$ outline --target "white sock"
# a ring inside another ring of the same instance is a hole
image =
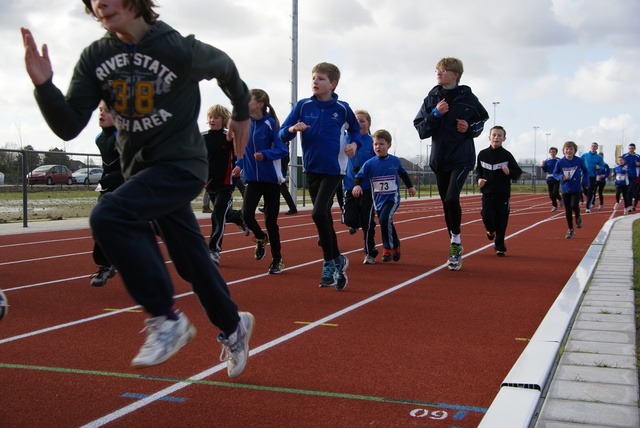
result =
[[[461,244],[460,234],[452,234],[451,237],[451,243]]]

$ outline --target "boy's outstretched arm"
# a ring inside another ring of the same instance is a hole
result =
[[[25,63],[27,71],[32,81],[35,85],[39,85],[45,82],[51,78],[53,73],[51,63],[49,58],[47,45],[43,43],[41,56],[39,52],[32,34],[27,28],[21,28],[22,37],[25,50]]]

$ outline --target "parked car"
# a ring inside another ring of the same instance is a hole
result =
[[[29,184],[47,184],[47,185],[63,183],[70,185],[73,183],[73,178],[72,173],[69,168],[63,165],[43,165],[28,173],[26,177]]]
[[[98,183],[102,176],[103,172],[103,168],[81,168],[73,173],[73,180],[75,183],[79,183],[87,185],[92,184]]]

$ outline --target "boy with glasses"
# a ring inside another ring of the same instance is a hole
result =
[[[468,86],[459,84],[463,69],[463,62],[456,58],[443,58],[436,65],[437,84],[426,97],[414,121],[415,126],[421,139],[432,138],[432,150],[429,165],[435,174],[439,193],[443,206],[446,223],[450,238],[450,246],[448,264],[449,269],[457,271],[461,268],[463,249],[460,239],[462,214],[459,197],[462,188],[475,163],[476,153],[473,139],[481,135],[484,128],[484,123],[490,116]]]

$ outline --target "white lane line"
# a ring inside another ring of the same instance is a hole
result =
[[[325,317],[292,332],[275,339],[256,348],[250,351],[250,356],[254,356],[275,346],[283,343],[294,338],[319,326],[357,309],[424,278],[442,269],[446,268],[447,264],[445,263],[422,274],[410,279],[384,291]],[[192,382],[178,382],[151,395],[86,424],[81,428],[95,428],[103,426],[119,418],[135,411],[159,399],[174,393],[193,384]],[[226,367],[226,363],[222,363],[217,365],[188,378],[189,381],[194,381],[201,380],[209,376],[222,370]],[[548,221],[548,219],[546,219],[513,233],[509,237],[515,236]],[[463,256],[463,259],[493,246],[492,242]]]

